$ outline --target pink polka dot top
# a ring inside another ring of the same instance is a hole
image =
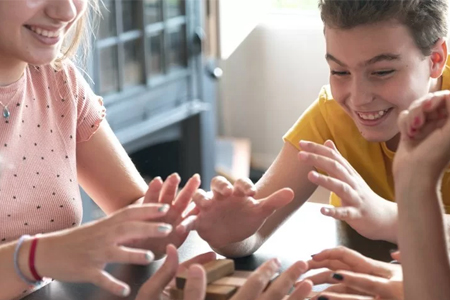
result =
[[[95,95],[88,84],[72,62],[66,59],[61,70],[55,70],[50,65],[37,67],[28,66],[23,75],[17,82],[0,88],[0,101],[5,106],[0,106],[0,155],[2,162],[0,168],[0,245],[18,239],[21,235],[51,232],[79,225],[82,218],[82,204],[77,180],[76,153],[77,144],[88,140],[94,134],[105,115],[105,110],[101,98]]]

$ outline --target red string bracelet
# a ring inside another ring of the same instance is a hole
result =
[[[33,277],[36,281],[41,281],[44,279],[40,276],[39,276],[35,268],[35,254],[38,241],[38,237],[34,237],[32,240],[29,255],[29,265],[30,271]]]

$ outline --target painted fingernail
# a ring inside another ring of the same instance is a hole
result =
[[[419,117],[417,117],[419,116],[415,117],[414,121],[413,126],[418,127],[420,125],[421,121]]]
[[[145,258],[147,261],[148,262],[152,262],[154,260],[154,256],[152,252],[150,251],[148,251],[147,253],[146,251]]]
[[[129,295],[130,293],[130,288],[128,287],[124,287],[124,289],[122,291],[122,296],[125,297]]]
[[[170,205],[166,204],[165,204],[160,207],[158,209],[159,212],[166,212],[170,209]]]
[[[328,298],[324,296],[321,296],[317,299],[320,300],[330,300]]]
[[[332,279],[333,278],[337,280],[342,281],[344,278],[341,274],[335,273],[332,275]]]
[[[172,231],[172,226],[170,225],[159,225],[158,227],[158,231],[163,232],[168,232]]]

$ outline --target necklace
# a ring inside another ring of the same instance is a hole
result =
[[[2,114],[5,119],[8,120],[11,114],[8,108],[9,103],[5,105],[6,104],[3,104],[0,100],[0,105],[4,106],[3,107],[3,112]],[[13,96],[11,97],[10,101],[12,101],[16,95],[20,87],[18,88],[17,88]]]

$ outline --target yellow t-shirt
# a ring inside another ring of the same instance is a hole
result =
[[[300,140],[306,140],[322,144],[329,139],[333,141],[342,155],[355,169],[362,177],[375,193],[387,200],[394,201],[394,187],[392,169],[392,164],[395,153],[388,149],[385,142],[370,142],[363,138],[353,121],[332,97],[329,85],[322,88],[318,98],[305,112],[294,125],[285,135],[283,139],[287,141],[300,150],[299,143]],[[450,213],[450,173],[446,172],[444,176],[441,187],[442,197],[446,213]],[[450,90],[450,68],[449,61],[444,70],[442,77],[442,90]],[[340,198],[335,194],[331,192],[330,199],[330,203],[336,206],[340,206]]]

